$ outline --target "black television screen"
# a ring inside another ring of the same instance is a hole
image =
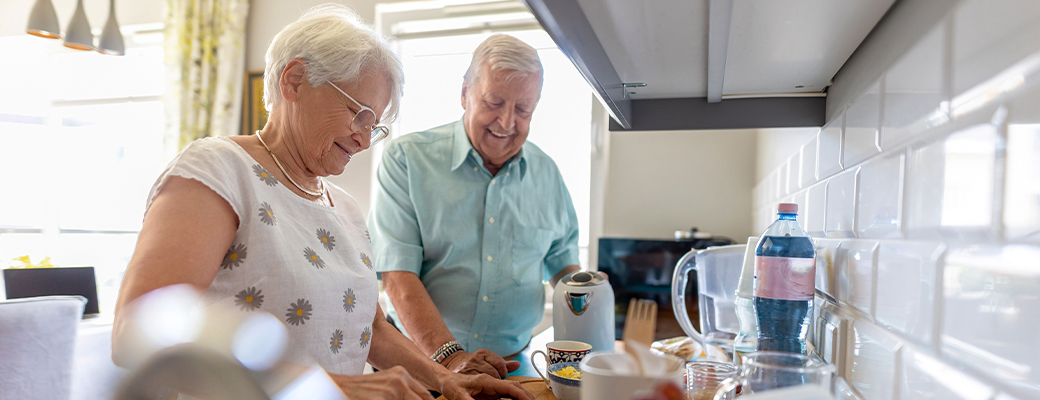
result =
[[[730,244],[729,240],[696,239],[690,240],[666,240],[619,238],[600,238],[598,252],[598,269],[607,274],[615,296],[615,334],[617,339],[621,339],[629,302],[631,298],[654,300],[658,305],[658,318],[655,340],[659,340],[679,336],[686,336],[675,317],[671,299],[671,278],[677,262],[690,250]],[[687,311],[695,327],[699,325],[699,315],[697,301],[697,280],[695,272],[688,275],[686,303]]]

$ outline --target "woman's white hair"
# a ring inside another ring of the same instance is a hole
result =
[[[543,68],[536,50],[526,43],[512,36],[504,34],[494,34],[483,41],[474,51],[471,63],[465,75],[465,81],[468,86],[472,86],[480,80],[483,66],[487,65],[492,70],[506,70],[511,72],[506,76],[513,78],[535,73],[541,78],[543,74]]]
[[[363,21],[348,7],[338,4],[327,4],[310,8],[296,21],[282,29],[274,38],[265,56],[264,91],[265,108],[270,112],[282,99],[279,88],[280,76],[287,64],[295,58],[302,58],[307,66],[307,81],[316,87],[327,82],[355,82],[367,68],[376,68],[386,73],[391,85],[391,101],[382,120],[387,121],[396,118],[400,105],[403,83],[403,68],[400,60],[390,47],[388,40]]]

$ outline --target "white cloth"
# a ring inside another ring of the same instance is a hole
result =
[[[323,206],[301,198],[280,183],[239,145],[228,138],[205,138],[194,142],[175,158],[155,183],[148,197],[148,207],[171,175],[197,180],[216,192],[230,204],[240,221],[236,236],[206,294],[207,300],[234,305],[242,312],[267,311],[286,323],[290,336],[283,359],[304,364],[313,361],[330,373],[356,375],[361,374],[370,349],[377,298],[377,282],[371,259],[372,250],[364,218],[355,200],[340,188],[326,182],[334,207]]]
[[[5,301],[0,301],[0,400],[31,400],[35,399],[60,400],[69,399],[71,394],[73,357],[77,330],[86,302],[85,298],[78,296],[47,296]]]

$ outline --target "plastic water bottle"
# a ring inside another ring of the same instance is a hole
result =
[[[758,350],[780,351],[807,354],[806,338],[812,316],[815,281],[815,249],[811,238],[797,223],[797,204],[781,203],[778,207],[778,217],[760,237],[756,251],[754,291],[754,300],[758,323]]]

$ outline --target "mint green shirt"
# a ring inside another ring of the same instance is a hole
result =
[[[471,146],[462,120],[442,126],[402,136],[389,143],[378,166],[376,197],[368,220],[377,271],[409,271],[417,274],[453,335],[467,352],[486,348],[503,357],[520,351],[530,340],[533,329],[544,315],[544,293],[543,280],[554,276],[567,266],[579,264],[577,217],[568,191],[555,162],[530,141],[494,176],[484,167],[481,157]],[[392,308],[401,309],[407,305],[396,304]],[[398,321],[395,309],[389,312]]]

